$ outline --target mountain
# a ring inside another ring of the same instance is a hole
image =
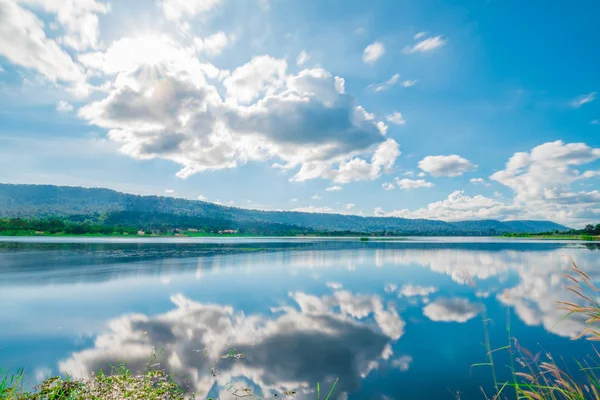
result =
[[[422,219],[412,219],[388,217],[365,217],[336,214],[323,214],[282,211],[265,211],[228,207],[201,201],[158,196],[142,196],[123,193],[108,189],[42,185],[24,185],[0,184],[0,217],[42,218],[59,217],[105,224],[119,224],[139,227],[156,226],[184,227],[205,226],[240,227],[262,226],[271,228],[300,227],[316,231],[338,232],[345,231],[370,233],[385,232],[403,235],[483,235],[509,233],[532,233],[569,230],[565,226],[549,221],[507,221],[485,220],[450,222]]]

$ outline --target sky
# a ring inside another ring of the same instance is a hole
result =
[[[112,0],[0,0],[0,183],[48,184],[110,188],[125,192],[197,199],[246,208],[438,219],[448,221],[482,219],[549,219],[575,227],[600,222],[600,89],[600,29],[597,25],[600,2],[585,0],[573,4],[561,2],[502,0],[384,0],[367,2],[356,0]]]

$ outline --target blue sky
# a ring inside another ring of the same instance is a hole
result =
[[[600,30],[595,21],[600,5],[590,0],[571,5],[536,1],[419,1],[163,0],[159,1],[43,0],[0,0],[0,182],[107,187],[131,193],[177,196],[253,208],[298,210],[454,220],[473,219],[550,219],[575,226],[600,220],[600,115],[598,61]]]

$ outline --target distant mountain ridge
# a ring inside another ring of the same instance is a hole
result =
[[[200,217],[246,224],[255,223],[283,224],[309,228],[316,231],[390,232],[405,235],[483,235],[509,233],[533,233],[568,230],[568,227],[549,221],[512,221],[482,220],[450,222],[422,219],[412,219],[389,217],[365,217],[337,214],[322,214],[287,211],[265,211],[228,207],[201,201],[158,196],[143,196],[124,193],[109,189],[46,185],[26,185],[0,184],[0,218],[13,217],[31,218],[64,217],[76,215],[94,215],[110,220],[111,216],[127,214],[129,220],[135,222],[137,217],[141,226],[149,215],[171,215],[180,219],[184,217]]]

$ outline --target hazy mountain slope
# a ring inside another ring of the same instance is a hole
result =
[[[464,221],[451,223],[433,220],[353,216],[337,214],[321,214],[280,211],[261,211],[227,207],[205,202],[157,196],[141,196],[123,193],[107,189],[71,187],[44,185],[18,185],[0,184],[0,217],[39,217],[81,215],[105,215],[108,220],[123,211],[128,211],[128,221],[134,222],[136,218],[148,218],[149,214],[154,213],[207,218],[247,224],[252,222],[273,223],[302,226],[322,231],[341,231],[370,232],[391,231],[403,234],[472,235],[480,235],[509,232],[540,232],[569,229],[567,227],[548,221],[512,221],[502,222],[494,220]]]

